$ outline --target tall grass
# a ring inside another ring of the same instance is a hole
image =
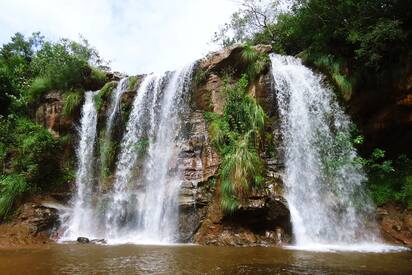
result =
[[[250,80],[252,81],[265,70],[269,63],[269,57],[265,54],[260,53],[253,48],[250,44],[246,44],[243,48],[241,54],[241,58],[243,62],[247,65],[246,70],[246,72]]]
[[[75,90],[71,90],[71,91],[65,94],[64,96],[63,109],[62,107],[63,115],[67,117],[68,117],[72,116],[76,109],[77,110],[78,109],[82,100],[82,97],[79,91]]]
[[[207,113],[206,117],[209,122],[209,131],[212,143],[222,158],[219,173],[221,180],[221,207],[227,213],[233,213],[241,203],[246,201],[251,191],[260,186],[263,170],[263,161],[259,154],[259,150],[266,117],[266,114],[253,98],[247,94],[248,80],[245,75],[234,85],[225,84],[225,104],[222,116],[215,113]]]
[[[119,83],[115,81],[111,81],[111,82],[106,83],[99,92],[95,95],[93,99],[95,104],[96,110],[99,112],[102,108],[103,107],[105,102],[109,99],[109,97],[112,92],[116,87],[118,84]]]
[[[24,176],[17,174],[13,174],[9,175],[0,177],[0,218],[6,218],[10,214],[14,204],[18,200],[22,197],[22,196],[29,188]]]
[[[353,89],[352,81],[344,74],[342,72],[341,68],[341,64],[337,61],[330,55],[312,56],[311,57],[309,53],[306,57],[310,61],[319,69],[324,73],[328,75],[335,86],[340,93],[341,97],[346,101],[347,101],[351,98]]]

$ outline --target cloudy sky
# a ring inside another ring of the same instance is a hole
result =
[[[212,36],[219,26],[226,22],[236,8],[235,1],[231,0],[0,0],[0,44],[7,43],[12,35],[16,32],[21,32],[26,35],[39,31],[49,39],[56,40],[63,37],[78,40],[80,34],[89,40],[90,44],[96,47],[104,59],[110,60],[112,69],[131,74],[155,71],[169,70],[185,64],[204,55],[214,47],[210,42]]]

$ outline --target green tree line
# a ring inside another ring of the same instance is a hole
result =
[[[59,92],[64,99],[63,114],[70,117],[82,101],[82,93],[86,90],[95,87],[100,88],[106,81],[106,74],[99,68],[103,63],[96,50],[89,45],[86,39],[82,39],[78,42],[66,39],[62,39],[56,42],[48,41],[39,33],[33,33],[30,37],[26,37],[19,32],[11,37],[11,41],[0,46],[0,220],[7,218],[12,212],[13,208],[26,194],[48,189],[56,184],[64,182],[73,177],[72,169],[65,169],[61,164],[62,148],[67,141],[67,136],[54,137],[42,126],[33,121],[33,115],[43,96],[48,92],[53,90]]]

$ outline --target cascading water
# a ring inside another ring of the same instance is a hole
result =
[[[95,92],[86,92],[85,97],[85,102],[82,109],[81,125],[79,133],[80,141],[76,152],[78,161],[78,165],[76,175],[76,193],[73,200],[73,204],[71,210],[64,213],[62,220],[64,221],[63,232],[61,240],[71,240],[76,238],[79,236],[94,236],[96,225],[94,222],[94,209],[92,205],[92,197],[94,178],[94,146],[96,139],[97,114],[93,99]]]
[[[118,158],[114,184],[114,190],[108,203],[109,207],[106,214],[105,220],[106,234],[106,238],[111,239],[119,239],[136,226],[130,223],[128,214],[134,210],[134,205],[131,205],[134,194],[129,186],[134,187],[138,175],[134,175],[137,159],[142,156],[139,146],[144,144],[145,130],[149,117],[150,111],[152,99],[153,91],[157,90],[157,86],[161,78],[155,75],[149,75],[145,77],[138,90],[132,108],[121,145],[121,151]],[[131,228],[127,228],[127,222]],[[133,202],[136,203],[135,199]]]
[[[336,101],[331,90],[323,82],[322,77],[314,73],[302,64],[300,60],[294,57],[271,54],[273,81],[277,99],[284,150],[285,171],[284,180],[286,196],[290,209],[296,246],[311,249],[333,248],[354,249],[361,249],[372,250],[376,249],[380,240],[373,217],[374,207],[364,192],[362,184],[365,178],[361,165],[357,164],[355,160],[357,155],[355,150],[351,144],[350,121]]]
[[[111,144],[112,133],[113,129],[113,125],[119,112],[119,107],[121,99],[123,94],[127,89],[128,82],[128,78],[126,77],[120,80],[117,86],[115,91],[112,93],[109,107],[107,111],[106,128],[104,135],[104,139],[100,151],[100,169],[102,175],[102,172],[106,173],[107,165],[107,154]]]
[[[151,241],[172,242],[176,239],[176,222],[178,218],[177,198],[179,189],[181,182],[179,169],[172,169],[171,164],[178,165],[177,160],[178,148],[181,141],[179,138],[182,116],[188,113],[188,107],[187,103],[192,77],[193,66],[189,66],[181,70],[174,73],[166,86],[161,104],[161,110],[158,115],[151,125],[148,150],[145,164],[143,168],[143,181],[145,184],[145,191],[139,199],[138,209],[138,216],[139,226],[142,230],[141,235],[143,239]]]
[[[106,216],[106,238],[109,243],[122,243],[126,242],[143,243],[169,243],[175,241],[176,225],[178,211],[176,201],[180,183],[178,169],[173,169],[176,164],[176,158],[178,151],[180,126],[182,116],[187,112],[187,96],[191,86],[192,65],[181,70],[159,76],[153,75],[147,76],[141,85],[136,96],[122,144],[115,177],[114,190]],[[143,164],[136,168],[138,160]]]

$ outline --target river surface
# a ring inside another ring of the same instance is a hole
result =
[[[130,245],[108,246],[102,245],[57,244],[38,248],[33,248],[0,250],[0,274],[134,274],[412,274],[412,252],[385,253],[321,252],[314,252],[275,248],[246,248],[187,246],[146,246]]]

